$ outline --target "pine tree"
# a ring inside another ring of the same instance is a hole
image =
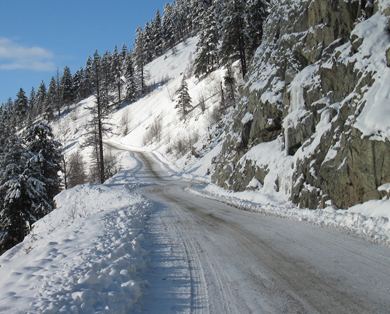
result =
[[[61,164],[62,160],[61,148],[61,144],[55,140],[51,127],[41,121],[40,123],[30,126],[27,130],[25,135],[26,147],[37,159],[36,165],[41,176],[46,189],[46,198],[43,203],[38,204],[44,215],[51,211],[54,207],[53,199],[61,191],[61,180],[58,173],[62,170]]]
[[[45,116],[48,121],[52,120],[54,116],[54,109],[55,107],[58,111],[58,116],[60,116],[60,110],[61,106],[58,103],[58,97],[57,99],[58,93],[58,88],[56,80],[53,76],[50,81],[49,87],[47,93],[47,99],[46,103]]]
[[[214,8],[212,5],[207,12],[203,21],[202,25],[202,29],[200,33],[200,37],[199,41],[197,45],[197,56],[195,60],[195,74],[198,78],[202,75],[211,73],[218,66],[219,58],[218,43],[219,45],[219,36],[218,27],[215,16]]]
[[[135,81],[134,71],[133,60],[132,56],[129,54],[126,59],[125,68],[125,74],[124,74],[126,81],[126,98],[129,102],[133,102],[136,100],[137,92],[137,87]]]
[[[189,94],[188,89],[188,85],[185,79],[186,78],[183,78],[180,89],[179,88],[178,94],[177,103],[175,107],[179,112],[183,120],[184,119],[185,119],[187,115],[192,108],[191,104],[192,100]]]
[[[91,74],[94,81],[94,92],[96,101],[95,105],[87,108],[89,110],[91,118],[88,123],[87,128],[88,131],[86,140],[83,146],[89,146],[93,148],[94,152],[93,157],[97,170],[100,183],[104,183],[105,179],[104,151],[103,142],[103,135],[111,132],[111,127],[108,121],[112,108],[104,99],[104,83],[102,77],[102,60],[97,50],[94,55]]]
[[[93,69],[93,61],[91,57],[88,57],[85,68],[83,81],[82,82],[82,98],[87,97],[93,93],[94,86]]]
[[[31,90],[29,98],[29,121],[33,121],[31,120],[36,116],[37,104],[36,93],[34,87]]]
[[[36,167],[36,157],[26,149],[22,140],[14,134],[9,136],[6,142],[4,150],[0,157],[0,193],[1,197],[0,212],[0,223],[3,233],[0,239],[0,254],[23,240],[29,231],[31,225],[42,217],[41,212],[37,211],[38,208],[37,203],[44,203],[46,199],[46,189],[44,183],[40,180],[41,176]]]
[[[203,30],[204,21],[205,15],[204,17],[205,12],[206,12],[210,9],[212,2],[211,0],[201,0],[203,1],[195,0],[191,0],[190,3],[190,16],[189,20],[191,24],[191,34],[197,34],[202,28]],[[216,20],[213,21],[216,22]]]
[[[227,70],[224,77],[224,84],[226,88],[227,92],[227,104],[230,105],[234,105],[235,101],[235,79],[231,64],[227,64]]]
[[[144,31],[143,32],[144,50],[145,64],[146,64],[152,61],[155,56],[154,38],[153,29],[152,25],[148,22],[145,27]]]
[[[247,0],[245,12],[246,27],[246,31],[247,45],[246,43],[248,59],[252,58],[255,51],[259,46],[262,40],[263,34],[263,24],[267,16],[268,1],[264,0]]]
[[[37,111],[39,115],[41,113],[44,112],[44,111],[46,104],[47,91],[45,83],[42,81],[38,89],[37,94]]]
[[[163,41],[162,26],[162,22],[160,12],[161,11],[157,10],[152,25],[152,32],[153,38],[152,40],[154,44],[154,57],[158,57],[162,55],[163,47]]]
[[[100,64],[101,80],[100,80],[102,88],[101,89],[101,99],[104,106],[107,106],[111,100],[110,93],[109,93],[111,89],[115,86],[114,81],[114,79],[111,70],[112,57],[110,53],[106,51],[103,56],[100,62]]]
[[[162,25],[163,47],[165,51],[170,49],[174,47],[175,43],[174,32],[174,27],[175,21],[173,9],[171,3],[170,5],[169,3],[165,5],[164,10],[163,21]]]
[[[122,50],[120,56],[120,57],[122,68],[125,66],[126,59],[129,53],[128,50],[127,46],[125,44],[122,46]]]
[[[4,144],[2,152],[0,155],[0,224],[2,231],[0,235],[0,254],[23,240],[28,231],[27,221],[29,216],[30,203],[26,195],[25,182],[23,174],[28,158],[19,138],[13,135],[8,137]]]
[[[144,34],[141,28],[137,28],[137,34],[135,44],[134,56],[136,69],[136,78],[138,89],[138,95],[144,95],[146,90],[145,81],[145,72],[144,68],[146,63],[145,50],[145,45]]]
[[[21,122],[25,120],[27,116],[28,110],[28,99],[23,89],[21,87],[17,95],[17,97],[15,103],[15,113],[19,122]]]
[[[224,11],[224,18],[222,26],[222,39],[221,54],[225,63],[231,62],[240,59],[241,71],[244,78],[247,72],[247,56],[245,18],[245,0],[227,0]]]
[[[82,87],[84,76],[84,69],[82,68],[78,69],[73,76],[73,93],[76,102],[81,100],[83,96]]]
[[[73,87],[73,78],[69,67],[65,67],[64,70],[63,75],[61,79],[61,83],[62,101],[66,107],[67,105],[68,111],[70,106],[74,100]]]
[[[116,46],[112,55],[111,72],[113,77],[114,83],[116,87],[118,96],[118,103],[122,102],[121,101],[122,77],[121,68],[121,59]]]
[[[191,11],[190,4],[188,0],[176,0],[174,3],[174,10],[173,8],[175,20],[174,25],[174,33],[176,41],[176,43],[186,39],[187,35],[190,34],[191,30],[191,21],[189,17],[191,16]]]

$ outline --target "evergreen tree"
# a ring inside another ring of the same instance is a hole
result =
[[[176,104],[175,108],[177,108],[183,120],[184,119],[185,119],[188,113],[192,108],[191,104],[192,100],[189,94],[188,89],[188,85],[185,79],[186,78],[183,78],[181,86],[178,92],[177,104]]]
[[[174,26],[175,22],[173,9],[171,3],[170,5],[169,3],[165,5],[164,10],[162,29],[163,42],[163,46],[165,51],[170,49],[174,47],[175,43],[174,32]]]
[[[242,76],[245,76],[247,72],[247,56],[245,18],[245,0],[227,0],[224,11],[224,18],[222,26],[222,39],[221,54],[225,63],[231,62],[238,59],[240,60]]]
[[[27,116],[28,110],[28,99],[23,89],[21,87],[17,95],[17,97],[15,103],[15,113],[19,122],[21,122],[25,120]]]
[[[228,63],[227,68],[224,78],[224,84],[227,91],[227,104],[230,105],[234,105],[235,99],[235,79],[231,64],[229,64]]]
[[[45,83],[42,81],[38,89],[37,94],[37,106],[38,112],[39,114],[43,112],[46,105],[47,90],[46,87]]]
[[[112,57],[111,55],[107,50],[100,61],[101,81],[101,99],[103,106],[109,106],[109,103],[113,100],[110,94],[110,90],[115,87],[113,74],[111,71]]]
[[[94,88],[93,61],[91,57],[90,56],[87,60],[85,68],[84,75],[82,83],[82,98],[87,97],[93,93]]]
[[[246,26],[246,31],[247,45],[246,43],[248,59],[251,59],[255,51],[259,46],[262,40],[263,34],[263,24],[267,16],[268,0],[247,0],[245,12]]]
[[[46,189],[46,196],[44,200],[37,205],[41,210],[44,215],[51,211],[54,207],[53,199],[61,191],[61,181],[59,175],[61,168],[62,155],[61,152],[61,144],[55,140],[51,127],[43,122],[38,123],[38,124],[30,126],[27,130],[25,135],[26,147],[36,158],[38,171],[41,175]]]
[[[134,55],[136,70],[136,81],[138,88],[137,94],[140,95],[144,95],[146,90],[145,83],[145,72],[144,68],[146,63],[145,50],[145,45],[144,34],[141,28],[137,28],[137,34],[135,44]]]
[[[120,57],[122,67],[126,66],[125,65],[126,59],[129,53],[128,50],[127,46],[124,44],[122,47],[121,56],[120,54],[121,59]]]
[[[144,56],[145,60],[144,64],[146,64],[152,61],[155,56],[154,37],[152,25],[148,22],[145,27],[144,31],[143,32],[144,52]]]
[[[156,12],[156,14],[152,24],[152,32],[153,38],[152,40],[154,44],[154,57],[158,57],[162,55],[163,47],[163,39],[162,26],[162,22],[160,12],[158,9]]]
[[[175,38],[177,43],[185,39],[188,34],[190,34],[191,30],[191,19],[189,18],[191,15],[191,11],[190,4],[188,0],[176,0],[174,3],[174,32]]]
[[[12,98],[9,98],[6,103],[4,108],[5,110],[4,114],[5,116],[6,121],[8,122],[7,124],[11,127],[16,127],[17,123],[17,118],[15,114],[14,113],[14,100],[13,102]]]
[[[126,59],[125,71],[126,87],[126,99],[131,102],[133,102],[136,100],[137,92],[137,87],[135,81],[133,59],[131,55],[129,54]]]
[[[212,5],[208,10],[203,21],[199,41],[197,45],[197,56],[195,62],[195,75],[199,77],[204,74],[208,74],[213,71],[218,66],[219,58],[218,43],[219,45],[219,37],[218,26],[216,21],[214,8]]]
[[[115,86],[116,86],[118,97],[118,102],[120,103],[121,101],[122,77],[121,70],[121,59],[116,46],[115,48],[112,56],[111,71]]]
[[[78,69],[73,76],[73,93],[75,100],[76,101],[80,101],[83,97],[82,87],[84,76],[84,69],[82,68]]]
[[[0,254],[23,240],[29,231],[31,225],[42,217],[41,212],[36,211],[38,203],[43,203],[46,199],[46,191],[44,183],[40,180],[41,176],[36,167],[36,156],[32,155],[25,147],[21,139],[15,135],[10,135],[6,142],[4,150],[0,157],[0,193],[1,197],[0,212],[0,223],[3,232],[0,239]]]
[[[26,194],[25,181],[23,175],[28,158],[19,138],[15,136],[9,136],[4,142],[0,156],[0,224],[2,231],[0,235],[0,254],[23,240],[28,231],[27,221],[29,216],[29,210],[31,205]]]
[[[34,87],[31,90],[29,98],[29,120],[31,121],[33,117],[35,117],[37,113],[36,112],[37,108],[37,104],[36,93]]]
[[[88,123],[87,128],[88,131],[86,140],[83,146],[89,146],[93,148],[94,152],[93,159],[95,163],[97,170],[99,182],[102,183],[105,181],[104,149],[103,144],[103,135],[112,131],[108,120],[112,109],[104,99],[104,83],[102,77],[102,62],[99,53],[95,51],[92,67],[92,76],[94,80],[94,92],[96,100],[95,105],[87,108],[89,110],[91,118]]]
[[[71,105],[74,100],[73,87],[73,78],[69,67],[65,67],[64,70],[63,75],[61,79],[61,85],[62,99],[63,105],[67,106],[69,111],[69,106]]]
[[[45,118],[50,121],[54,118],[54,109],[55,107],[58,111],[58,116],[60,116],[60,109],[61,107],[59,103],[58,105],[58,97],[57,99],[58,93],[58,88],[56,80],[53,76],[50,81],[49,86],[47,93],[46,109],[45,110],[44,115],[45,113]]]

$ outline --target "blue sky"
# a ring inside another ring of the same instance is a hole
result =
[[[55,74],[57,68],[61,69],[66,65],[71,66],[72,72],[84,64],[88,56],[93,54],[95,49],[101,51],[112,50],[116,44],[119,48],[125,43],[129,46],[133,41],[135,30],[138,25],[143,25],[154,16],[156,10],[161,9],[170,0],[143,0],[139,1],[129,0],[40,0],[36,1],[28,0],[1,0],[0,5],[1,18],[0,23],[0,103],[15,95],[21,86],[29,93],[32,86],[37,86],[42,79],[48,81],[51,76]]]

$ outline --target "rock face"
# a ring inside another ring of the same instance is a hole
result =
[[[390,46],[386,51],[386,56],[387,66],[390,67]]]
[[[285,196],[302,207],[317,208],[332,204],[336,207],[345,208],[368,200],[380,198],[378,187],[390,182],[390,114],[387,118],[383,102],[386,97],[376,97],[377,92],[382,95],[387,90],[381,84],[386,77],[390,78],[389,56],[390,34],[388,29],[390,10],[387,0],[375,1],[373,16],[369,18],[361,7],[361,1],[345,0],[276,0],[272,2],[271,14],[264,27],[265,32],[263,41],[252,63],[233,126],[229,130],[221,153],[216,161],[212,179],[222,187],[239,191],[247,189],[251,182],[260,182],[266,192],[273,191]],[[381,119],[389,118],[388,122],[378,122],[381,118],[381,109],[385,112]],[[252,119],[245,119],[250,114]]]

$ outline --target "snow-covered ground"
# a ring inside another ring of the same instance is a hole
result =
[[[144,223],[150,212],[150,203],[134,190],[134,185],[116,184],[108,182],[104,185],[83,185],[63,192],[56,197],[57,209],[35,224],[32,231],[23,242],[7,252],[0,257],[0,313],[127,313],[142,296],[143,278],[141,274],[146,262],[146,252],[143,248]]]

